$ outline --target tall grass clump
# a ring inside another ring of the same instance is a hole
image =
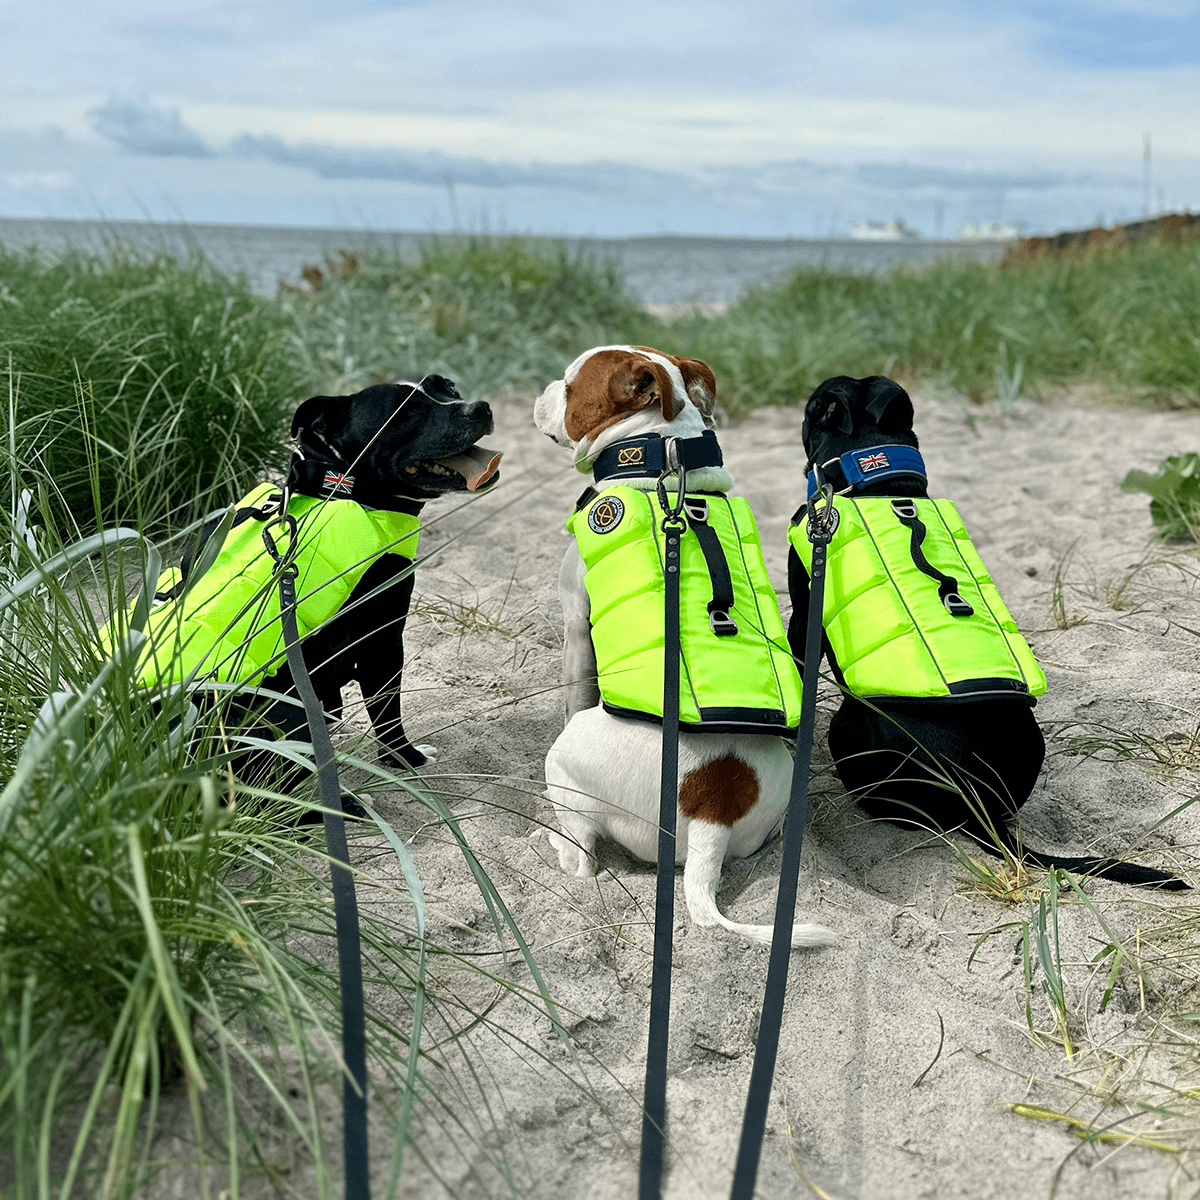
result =
[[[56,519],[68,518],[85,532],[107,521],[139,519],[150,525],[171,514],[179,524],[242,493],[267,465],[278,464],[288,419],[300,397],[287,318],[274,303],[255,296],[243,280],[228,278],[197,256],[185,262],[115,244],[102,256],[73,249],[50,257],[0,248],[0,398],[11,411],[11,448],[20,464],[47,477],[62,498]]]
[[[626,293],[614,266],[562,248],[543,254],[518,239],[444,238],[424,246],[417,262],[405,262],[398,254],[376,251],[326,257],[325,269],[306,268],[310,294],[284,288],[280,298],[295,320],[299,360],[312,389],[346,393],[405,371],[440,373],[452,378],[465,394],[476,395],[519,385],[540,385],[561,375],[563,366],[586,348],[612,341],[625,341],[653,325],[634,298]]]
[[[920,272],[900,270],[873,277],[803,269],[776,283],[755,288],[720,318],[689,317],[665,326],[656,341],[662,348],[703,358],[715,369],[726,406],[737,412],[758,405],[801,402],[822,379],[834,375],[890,374],[912,379],[938,376],[974,399],[998,395],[1011,401],[1014,383],[1032,387],[1090,381],[1180,403],[1200,406],[1200,239],[1178,246],[1149,241],[1085,256],[1049,258],[1005,266],[941,263]]]
[[[311,746],[256,738],[220,700],[202,705],[180,689],[150,693],[133,686],[148,605],[142,600],[162,564],[158,549],[133,528],[109,530],[65,548],[49,523],[31,527],[26,512],[0,515],[9,550],[0,561],[0,1095],[0,1193],[18,1200],[138,1196],[157,1169],[184,1170],[182,1194],[237,1197],[290,1174],[295,1194],[325,1198],[342,1194],[338,1164],[339,994],[328,871],[321,844],[295,827],[297,812],[312,801],[312,784],[283,784],[284,770],[311,763]],[[430,1130],[479,1170],[508,1178],[503,1148],[481,1099],[442,1069],[457,1049],[455,1031],[495,1022],[488,1010],[513,986],[440,945],[428,928],[419,872],[406,843],[377,815],[382,840],[366,865],[358,852],[377,1193],[392,1197]],[[402,793],[424,808],[464,857],[499,936],[521,956],[535,984],[517,990],[556,1016],[523,941],[444,801],[416,780],[355,759],[367,789]],[[250,772],[234,754],[252,748],[271,760]],[[97,635],[108,612],[125,613],[110,640]],[[443,1045],[432,1056],[432,1026]],[[14,489],[26,504],[34,489]]]

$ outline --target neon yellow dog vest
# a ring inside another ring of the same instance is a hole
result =
[[[277,671],[284,660],[277,579],[262,537],[263,518],[242,520],[229,531],[214,564],[198,580],[188,580],[182,600],[167,599],[155,604],[149,615],[137,680],[142,686],[167,686],[187,680],[214,680],[244,684]],[[418,516],[364,507],[348,499],[329,500],[293,494],[287,512],[297,520],[297,626],[301,639],[337,614],[371,564],[386,553],[415,557],[420,524]],[[263,483],[238,502],[237,509],[258,509],[279,488]],[[180,571],[174,567],[160,576],[155,593],[169,592],[180,583]],[[281,554],[287,546],[286,526],[276,523],[270,528]],[[112,621],[101,636],[115,638]]]
[[[1046,680],[968,536],[953,503],[948,500],[835,496],[838,521],[828,552],[823,611],[823,629],[847,689],[858,697],[966,698],[972,696],[1016,695],[1035,696],[1045,693]],[[806,520],[789,528],[789,541],[810,573],[813,555]],[[953,577],[962,606],[942,599],[938,581],[917,565],[919,556],[938,573]],[[907,524],[899,515],[897,505],[916,507]]]
[[[708,609],[714,583],[694,526],[681,539],[680,611],[681,672],[679,710],[682,729],[793,735],[799,720],[801,684],[787,644],[776,598],[764,565],[755,520],[744,498],[710,494],[689,496],[689,502],[707,502],[706,521],[717,536],[728,567],[734,600],[728,614],[738,632],[719,637],[710,621]],[[619,483],[606,488],[568,520],[586,566],[585,584],[590,600],[591,632],[603,706],[616,715],[662,720],[665,595],[661,514],[655,495]]]

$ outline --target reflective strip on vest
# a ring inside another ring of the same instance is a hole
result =
[[[745,499],[718,495],[695,496],[707,503],[709,524],[718,535],[730,572],[735,602],[729,611],[739,631],[731,636],[715,636],[709,624],[708,605],[713,596],[712,582],[697,536],[689,527],[681,538],[680,619],[681,651],[680,722],[684,729],[793,735],[799,720],[801,681],[787,644],[774,589],[767,575],[754,518]],[[566,526],[575,536],[584,562],[599,685],[604,707],[614,714],[662,720],[665,592],[663,576],[661,514],[655,495],[624,485],[615,485],[604,490],[570,518]]]
[[[192,679],[248,683],[279,670],[284,657],[277,578],[262,537],[264,521],[250,516],[230,530],[213,565],[197,580],[188,579],[189,588],[181,601],[167,600],[155,604],[150,611],[138,679],[141,686],[166,686]],[[417,516],[361,506],[351,500],[328,500],[294,494],[287,508],[298,524],[297,625],[301,639],[337,614],[371,564],[385,554],[415,557],[420,523]],[[264,483],[239,501],[236,508],[256,508],[279,487]],[[172,568],[159,577],[158,592],[178,583],[178,569]],[[287,545],[286,527],[274,521],[271,530],[281,553]],[[117,634],[112,621],[102,635],[107,639]]]
[[[974,610],[970,616],[952,616],[939,597],[939,583],[917,567],[911,552],[912,530],[899,520],[889,497],[834,497],[839,520],[828,553],[822,625],[847,689],[858,697],[950,698],[990,695],[1042,695],[1046,689],[1046,678],[1003,602],[950,500],[912,499],[926,532],[921,548],[930,565],[957,580],[959,594]],[[805,521],[789,528],[789,540],[809,572],[813,553]]]

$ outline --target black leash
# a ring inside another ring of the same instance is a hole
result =
[[[819,488],[826,502],[819,508],[810,498],[807,530],[813,549],[803,669],[801,713],[786,824],[773,933],[766,986],[730,1200],[751,1200],[754,1192],[778,1048],[791,949],[801,850],[808,809],[808,790],[814,729],[818,670],[822,649],[822,621],[827,547],[834,531],[831,487],[825,483]]]
[[[681,455],[678,468],[678,491],[674,505],[667,500],[665,481],[672,468],[666,463],[658,480],[657,494],[664,516],[661,525],[664,536],[664,669],[662,755],[653,965],[639,1178],[639,1200],[657,1200],[661,1193],[665,1140],[667,1066],[674,907],[678,781],[680,653],[679,605],[680,597],[681,537],[688,524],[682,514],[686,500],[686,469]]]
[[[359,919],[354,879],[351,871],[334,750],[322,710],[303,658],[296,621],[296,578],[298,571],[294,558],[298,542],[296,520],[284,510],[277,520],[288,527],[288,547],[281,556],[267,526],[263,530],[263,540],[278,569],[282,628],[288,666],[305,711],[317,769],[318,799],[324,809],[323,826],[331,868],[340,986],[342,1025],[344,1157],[344,1200],[369,1200],[368,1143],[365,1044],[365,1018]]]

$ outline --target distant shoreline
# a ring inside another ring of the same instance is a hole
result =
[[[325,253],[340,249],[386,249],[415,262],[423,245],[457,237],[513,237],[549,251],[562,246],[572,253],[583,250],[615,264],[630,291],[646,304],[730,303],[750,287],[802,266],[870,274],[902,265],[917,269],[941,260],[987,263],[998,261],[1012,242],[975,240],[899,240],[840,238],[772,238],[652,234],[624,238],[552,236],[502,232],[418,232],[346,228],[77,219],[0,217],[0,243],[12,247],[39,245],[53,250],[74,246],[99,252],[115,239],[180,256],[197,249],[223,272],[244,272],[254,290],[271,295],[281,281],[296,280],[304,263],[319,263]]]

